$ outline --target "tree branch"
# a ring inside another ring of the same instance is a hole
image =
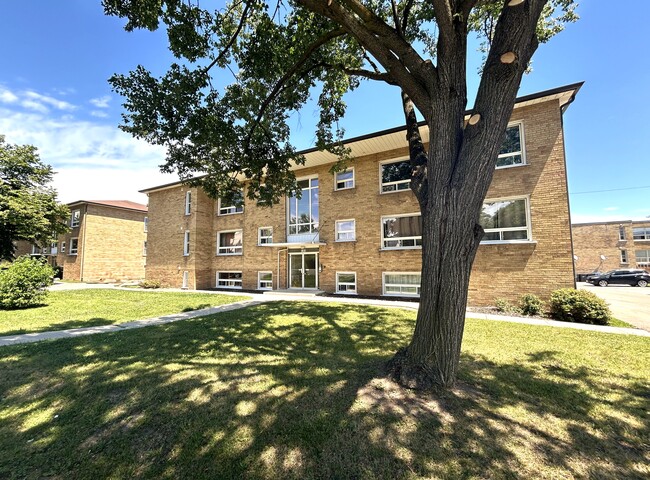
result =
[[[402,27],[399,16],[396,3],[395,4],[395,0],[391,0],[392,12],[394,25],[397,32],[400,37],[404,38]]]
[[[336,64],[320,63],[320,65],[326,68],[340,71],[350,76],[360,76],[369,79],[373,80],[382,81],[390,85],[398,86],[397,82],[391,77],[389,73],[384,73],[377,71],[372,71],[364,69],[360,69],[348,68],[341,64]]]
[[[451,5],[451,0],[428,0],[434,8],[434,13],[439,29],[440,35],[444,36],[449,41],[453,35],[453,13]]]
[[[228,52],[236,40],[244,25],[247,19],[248,13],[250,8],[250,4],[246,3],[239,23],[235,32],[226,45],[210,64],[203,69],[203,73],[205,74],[219,62]]]
[[[422,141],[415,111],[415,107],[413,103],[406,93],[402,90],[402,99],[406,125],[407,129],[406,138],[409,144],[409,155],[412,172],[410,187],[418,200],[422,206],[427,205],[428,195],[427,168],[428,157]]]

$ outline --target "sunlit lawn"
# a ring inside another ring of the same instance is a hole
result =
[[[133,320],[137,320],[235,302],[251,297],[210,294],[203,294],[176,292],[161,292],[96,289],[50,292],[46,298],[45,305],[33,308],[14,310],[0,310],[0,335],[8,335],[121,323]]]
[[[650,342],[647,338],[477,320],[467,323],[458,389],[439,395],[419,395],[403,391],[382,377],[382,364],[408,339],[413,323],[414,312],[365,306],[277,302],[173,324],[82,338],[0,348],[0,478],[302,478],[648,478],[648,418]]]

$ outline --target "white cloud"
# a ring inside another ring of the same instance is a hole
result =
[[[19,100],[18,99],[18,95],[17,97],[15,94],[1,86],[0,87],[0,102],[3,103],[14,103]]]
[[[94,110],[90,112],[90,115],[96,117],[100,118],[104,118],[108,117],[108,114],[106,112],[99,110]]]
[[[8,143],[35,145],[43,161],[53,166],[56,173],[54,183],[61,201],[69,202],[81,199],[126,199],[144,203],[145,197],[137,190],[177,180],[176,176],[160,174],[158,166],[163,163],[165,154],[164,148],[135,139],[114,126],[75,119],[68,115],[59,116],[46,112],[21,112],[6,108],[0,108],[0,133],[5,135]]]
[[[22,96],[26,98],[25,102],[34,102],[43,105],[48,105],[56,109],[60,110],[64,110],[68,111],[76,109],[77,107],[68,102],[60,100],[50,96],[40,94],[30,90],[21,93]]]
[[[101,96],[103,97],[94,98],[88,101],[91,103],[91,104],[98,108],[108,108],[111,97],[109,96]]]
[[[619,207],[608,207],[603,209],[605,210],[603,211],[614,211],[619,210]]]

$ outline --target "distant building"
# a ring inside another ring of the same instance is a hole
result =
[[[51,265],[63,267],[63,279],[90,282],[112,282],[143,279],[145,275],[147,228],[147,206],[126,200],[104,200],[88,201],[82,200],[68,204],[71,214],[69,225],[71,229],[70,233],[60,236],[57,242],[42,248],[23,242],[18,242],[16,256],[27,254],[46,256]]]
[[[264,290],[286,289],[380,296],[420,296],[422,236],[419,205],[409,186],[411,173],[404,127],[400,127],[344,141],[354,159],[347,171],[332,174],[329,169],[337,159],[329,153],[312,149],[303,152],[307,163],[293,168],[302,192],[301,198],[291,197],[272,207],[261,207],[242,193],[243,205],[210,199],[203,191],[180,182],[143,189],[149,196],[149,251],[145,278],[174,286],[192,289],[223,288]],[[574,99],[580,83],[518,98],[507,131],[507,139],[495,164],[496,171],[485,201],[481,221],[486,232],[475,259],[469,289],[469,304],[491,305],[498,296],[514,300],[523,293],[533,293],[547,298],[554,289],[575,286],[573,266],[562,120],[562,114]],[[428,138],[428,128],[422,127],[422,138]]]
[[[625,268],[641,268],[650,270],[650,220],[642,221],[621,220],[608,222],[580,223],[572,225],[575,266],[577,275],[601,271]]]

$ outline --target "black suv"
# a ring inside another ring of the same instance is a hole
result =
[[[650,273],[644,270],[620,269],[622,270],[614,270],[604,273],[600,273],[592,275],[587,278],[587,282],[591,283],[598,286],[604,287],[610,284],[615,285],[627,285],[645,287],[650,283]]]

